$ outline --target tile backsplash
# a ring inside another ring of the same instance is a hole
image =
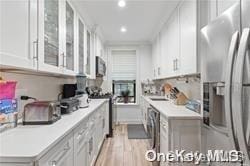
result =
[[[157,86],[157,89],[161,89],[159,88],[165,83],[169,83],[173,86],[176,87],[185,94],[188,98],[198,100],[202,99],[201,98],[201,89],[200,78],[197,76],[185,76],[187,77],[180,78],[176,78],[166,79],[158,80],[154,81]]]

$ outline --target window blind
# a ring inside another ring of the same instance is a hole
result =
[[[136,73],[137,67],[136,69],[137,64],[136,51],[134,50],[113,50],[112,53],[112,80],[136,80]]]

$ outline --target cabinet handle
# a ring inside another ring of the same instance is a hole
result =
[[[37,50],[38,46],[38,39],[37,39],[34,41],[33,42],[32,46],[33,44],[33,60],[35,63],[35,60],[38,60],[38,48]]]
[[[79,140],[82,136],[86,129],[83,129],[82,131],[78,133],[78,135],[77,139]]]
[[[175,60],[173,60],[173,71],[175,71]]]
[[[161,69],[162,68],[158,67],[158,75],[161,75]]]
[[[69,142],[68,142],[64,148],[62,154],[59,156],[57,160],[53,160],[51,163],[51,166],[57,166],[57,163],[59,163],[67,153],[70,149]]]
[[[179,69],[178,64],[178,59],[176,59],[176,70],[178,70]]]
[[[89,155],[91,155],[93,148],[93,137],[91,137],[91,139],[89,141]]]
[[[61,55],[63,59],[63,64],[61,65],[64,69],[66,67],[65,60],[65,56],[66,58],[64,51]]]

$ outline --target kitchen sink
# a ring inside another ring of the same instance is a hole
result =
[[[168,101],[168,99],[162,98],[149,98],[153,101]]]

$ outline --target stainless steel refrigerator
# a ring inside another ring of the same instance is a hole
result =
[[[250,0],[241,0],[226,11],[221,15],[211,22],[201,30],[202,37],[201,50],[201,69],[203,84],[203,132],[202,147],[203,151],[219,149],[228,150],[238,150],[244,152],[245,162],[238,165],[250,165],[250,28]],[[224,165],[236,165],[232,163],[224,163]],[[214,163],[213,165],[223,165],[220,163]]]

